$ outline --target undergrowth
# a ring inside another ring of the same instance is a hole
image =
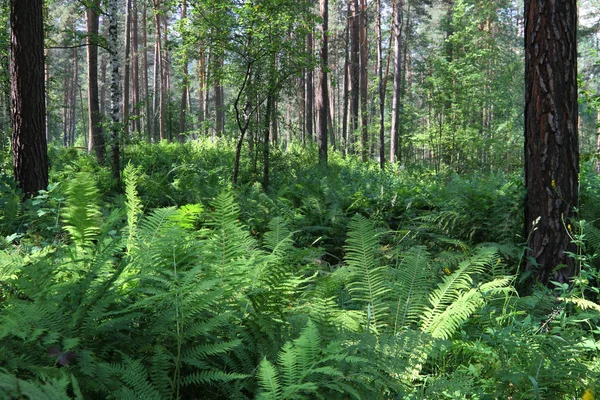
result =
[[[519,294],[519,266],[523,240],[520,236],[522,190],[519,176],[487,175],[484,180],[466,176],[425,174],[395,168],[385,171],[334,155],[327,169],[308,163],[306,153],[291,147],[288,157],[274,157],[272,188],[266,193],[245,174],[246,183],[234,188],[228,185],[231,145],[202,143],[165,144],[130,147],[122,194],[112,191],[110,177],[87,156],[66,149],[56,155],[50,189],[23,203],[11,179],[2,178],[0,231],[0,398],[61,399],[309,399],[492,399],[497,398],[572,399],[597,386],[600,369],[598,358],[598,260],[600,235],[590,206],[595,180],[585,180],[581,222],[572,232],[580,251],[574,255],[582,271],[571,285],[558,285],[554,290],[536,287],[527,295]]]

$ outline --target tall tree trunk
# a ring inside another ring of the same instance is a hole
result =
[[[566,253],[576,253],[576,246],[572,243],[569,231],[575,211],[578,207],[578,190],[579,156],[577,122],[578,115],[577,92],[577,0],[525,0],[526,105],[525,110],[525,178],[527,193],[525,216],[525,229],[528,240],[528,266],[542,283],[547,284],[551,281],[567,283],[577,272],[575,260]]]
[[[161,64],[162,78],[162,87],[160,101],[160,109],[161,115],[160,119],[161,125],[161,132],[163,132],[163,137],[167,138],[170,143],[173,139],[172,130],[171,128],[172,124],[167,122],[167,116],[172,114],[168,113],[168,107],[170,99],[171,87],[170,82],[170,78],[168,42],[168,25],[167,23],[168,19],[166,14],[162,15],[163,29],[163,42],[161,46],[162,54]]]
[[[26,197],[34,196],[39,190],[46,189],[48,185],[48,162],[45,126],[46,111],[45,98],[44,43],[43,0],[10,0],[10,17],[11,39],[10,56],[12,119],[12,131],[13,167],[14,177]]]
[[[349,143],[351,151],[354,152],[353,146],[354,140],[354,136],[358,130],[359,122],[359,100],[360,64],[360,36],[359,9],[358,0],[349,0],[352,5],[351,39],[350,75],[351,92],[350,105],[350,122]]]
[[[318,79],[316,104],[317,110],[317,127],[319,162],[321,164],[326,165],[328,160],[328,134],[329,103],[328,76],[327,72],[328,68],[328,0],[320,0],[320,16],[322,20],[321,39],[320,64]]]
[[[145,104],[144,127],[148,142],[152,141],[153,135],[153,120],[152,107],[150,102],[149,87],[149,79],[148,72],[149,68],[148,57],[147,11],[147,6],[145,0],[143,3],[142,16],[142,30],[143,66],[143,96]]]
[[[403,0],[395,0],[394,5],[394,19],[393,23],[394,37],[394,82],[393,87],[392,110],[391,132],[390,139],[390,163],[394,164],[400,152],[399,145],[399,135],[401,98],[402,78],[402,26],[403,4]]]
[[[187,58],[186,49],[184,49],[184,53],[182,63],[182,73],[183,77],[181,99],[180,105],[179,126],[179,141],[182,142],[186,140],[184,134],[186,130],[186,120],[187,104],[189,85],[188,56]],[[186,0],[182,0],[182,5],[181,18],[184,22],[187,17],[187,4]]]
[[[86,10],[87,40],[88,82],[88,130],[89,128],[88,149],[89,153],[95,152],[97,159],[100,164],[104,164],[105,160],[105,144],[101,126],[101,116],[99,107],[98,92],[98,49],[97,45],[99,30],[99,0],[93,0],[90,5]]]
[[[123,136],[126,140],[129,136],[130,103],[131,83],[130,75],[131,55],[131,38],[132,0],[126,0],[125,32],[124,33],[124,51],[125,61],[124,65],[123,102]],[[113,51],[117,51],[116,47]]]
[[[344,84],[343,91],[342,129],[343,153],[347,154],[349,149],[348,124],[348,109],[350,85],[350,65],[349,61],[350,41],[350,13],[351,11],[350,2],[348,2],[348,6],[345,30],[344,53],[344,76],[343,80]]]
[[[368,74],[367,70],[368,60],[368,45],[367,34],[366,11],[366,0],[360,0],[359,32],[360,48],[360,91],[361,135],[361,160],[365,162],[369,159],[368,137]]]
[[[201,51],[198,61],[199,86],[198,95],[198,100],[199,104],[198,109],[198,114],[199,130],[202,134],[204,127],[205,116],[204,109],[204,96],[206,84],[205,61],[205,56],[203,51]]]
[[[140,105],[141,103],[140,93],[139,48],[139,34],[138,11],[137,0],[133,0],[132,11],[132,30],[131,34],[132,48],[132,90],[134,122],[133,124],[135,132],[139,135],[141,131]]]
[[[379,155],[380,167],[383,171],[385,167],[385,130],[384,126],[385,96],[385,92],[383,78],[383,59],[382,46],[381,23],[381,0],[377,0],[376,7],[376,25],[377,47],[377,70],[378,80],[379,102]]]
[[[223,99],[224,92],[222,84],[221,74],[220,72],[215,75],[214,84],[215,125],[215,137],[221,137],[224,133],[224,97]],[[215,64],[217,71],[222,71],[223,65],[223,56],[220,54],[215,54]]]
[[[79,63],[78,50],[76,47],[73,51],[73,67],[72,84],[70,90],[70,122],[69,135],[67,145],[73,146],[75,142],[76,121],[77,107],[77,94],[79,85],[78,78]]]
[[[120,85],[118,47],[118,22],[117,18],[118,12],[118,0],[110,0],[109,5],[109,30],[108,41],[110,57],[111,81],[110,89],[111,95],[111,160],[113,177],[120,186],[120,152],[119,154],[121,124],[120,121],[120,99],[123,97],[120,89]],[[126,87],[124,91],[128,91]]]
[[[313,72],[312,68],[308,68],[306,75],[306,105],[305,109],[306,123],[306,135],[310,140],[314,140],[314,132],[313,128],[314,114],[314,81]],[[307,50],[311,56],[314,52],[314,36],[312,32],[309,32],[307,36]]]
[[[269,173],[270,169],[269,161],[270,153],[270,129],[273,106],[275,102],[274,94],[269,94],[267,98],[266,104],[266,108],[264,124],[263,145],[263,181],[262,185],[265,192],[268,190],[270,179]]]

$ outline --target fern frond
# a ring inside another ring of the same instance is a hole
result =
[[[595,311],[600,312],[600,305],[590,300],[584,299],[585,298],[567,297],[559,297],[558,299],[567,303],[573,304],[582,309],[582,310],[591,309]]]
[[[378,257],[379,244],[378,236],[373,223],[357,213],[352,219],[349,225],[348,237],[346,243],[346,255],[345,260],[348,265],[350,276],[349,290],[354,299],[365,304],[367,310],[369,329],[373,327],[377,332],[386,325],[385,319],[388,314],[388,309],[386,302],[390,290],[387,284],[388,276],[388,267],[379,265],[380,261]]]
[[[138,196],[137,187],[138,176],[136,170],[131,163],[128,163],[123,172],[125,183],[125,205],[127,213],[127,233],[128,235],[127,248],[130,252],[133,245],[133,239],[136,234],[138,222],[141,215],[142,214],[141,203]]]
[[[421,323],[421,329],[425,332],[430,332],[435,337],[448,337],[461,322],[466,315],[470,315],[482,298],[477,295],[478,291],[473,288],[474,283],[472,275],[483,273],[487,268],[491,268],[496,257],[495,248],[480,248],[471,258],[460,263],[458,267],[451,275],[444,277],[443,281],[432,291],[429,297],[430,305],[424,308]]]
[[[99,193],[93,178],[89,173],[80,173],[70,182],[66,190],[66,204],[63,210],[63,219],[65,222],[65,229],[70,235],[72,241],[80,246],[91,245],[92,241],[97,238],[100,231],[100,218],[101,214],[99,206]]]
[[[413,248],[406,253],[402,261],[395,272],[394,292],[398,297],[396,309],[395,323],[394,333],[403,327],[417,323],[421,317],[423,308],[426,305],[428,294],[435,276],[432,272],[429,263],[431,256],[425,247],[419,246]]]
[[[260,364],[258,371],[258,378],[261,390],[256,398],[258,400],[278,400],[282,398],[282,390],[279,375],[274,365],[264,357]]]

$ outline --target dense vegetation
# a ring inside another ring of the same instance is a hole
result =
[[[600,382],[600,201],[599,0],[318,0],[266,0],[0,0],[0,400],[9,399],[593,399]]]
[[[252,165],[243,167],[245,183],[234,189],[229,182],[234,143],[206,141],[181,144],[144,144],[128,147],[124,194],[116,193],[109,169],[98,166],[94,158],[75,149],[53,148],[50,189],[23,203],[10,178],[3,176],[1,234],[0,398],[115,398],[180,399],[383,398],[471,399],[518,398],[574,399],[598,383],[598,258],[600,231],[594,226],[600,178],[587,168],[582,176],[582,204],[579,224],[567,227],[580,251],[573,256],[582,270],[572,285],[529,286],[522,268],[525,239],[522,235],[523,178],[517,173],[458,175],[419,169],[381,169],[353,158],[332,157],[329,167],[319,166],[315,150],[292,146],[287,153],[273,152],[273,182],[269,193],[252,183]]]

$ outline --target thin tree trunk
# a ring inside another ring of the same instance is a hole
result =
[[[186,121],[187,103],[189,86],[189,82],[188,59],[187,54],[184,54],[182,62],[182,71],[183,77],[179,121],[179,142],[185,142]],[[182,0],[182,4],[181,19],[184,20],[187,18],[187,4],[186,0]],[[186,51],[184,48],[184,52]]]
[[[328,71],[328,0],[320,0],[320,16],[322,20],[320,61],[321,63],[318,74],[317,95],[316,103],[317,111],[317,127],[319,162],[321,164],[326,165],[328,160],[328,135],[329,103],[328,78],[327,69]]]
[[[402,26],[403,0],[395,0],[394,7],[394,19],[393,23],[394,37],[394,81],[392,105],[392,116],[390,142],[390,163],[395,164],[399,151],[399,137],[398,137],[400,121],[401,94],[402,80]]]
[[[305,109],[306,121],[306,135],[310,140],[314,140],[314,132],[313,128],[314,114],[313,116],[314,108],[314,83],[313,70],[309,68],[306,74],[306,105]],[[314,37],[312,32],[309,32],[307,36],[307,50],[310,54],[314,54]]]
[[[358,0],[349,0],[352,5],[351,43],[350,72],[351,93],[350,110],[350,123],[349,142],[351,151],[354,152],[354,136],[358,130],[359,122],[359,99],[360,65],[360,36],[359,9]]]
[[[105,160],[105,146],[104,139],[101,128],[101,117],[98,98],[98,48],[96,44],[99,32],[99,0],[94,0],[86,10],[87,40],[88,80],[88,127],[89,131],[88,140],[88,153],[95,152],[97,159],[100,164],[104,164]]]
[[[383,78],[383,61],[382,46],[381,23],[381,0],[377,0],[376,7],[376,25],[377,47],[377,70],[378,80],[379,102],[379,155],[380,167],[383,171],[385,167],[385,134],[384,129],[385,94]]]
[[[343,80],[344,84],[343,91],[343,100],[342,123],[342,129],[343,153],[348,154],[349,145],[348,130],[348,106],[349,100],[350,78],[349,52],[350,30],[350,3],[348,3],[348,7],[345,30],[344,53],[344,76]]]
[[[139,34],[138,11],[137,0],[133,0],[132,13],[132,32],[131,36],[132,46],[132,73],[133,105],[134,123],[133,123],[135,132],[139,135],[141,132],[141,125],[140,110],[139,108],[141,103],[140,92],[139,49]]]
[[[214,82],[214,92],[215,114],[215,137],[221,137],[224,133],[224,100],[223,95],[224,93],[222,84],[220,74],[216,74]],[[218,71],[221,71],[223,67],[222,55],[215,55],[215,64]]]
[[[147,12],[146,2],[142,2],[143,6],[142,13],[142,37],[143,59],[143,96],[145,105],[144,126],[148,142],[151,142],[153,135],[153,118],[152,109],[150,101],[149,88],[149,80],[148,71],[149,67],[148,58]]]
[[[120,115],[120,100],[123,96],[120,89],[120,85],[118,47],[118,0],[110,0],[109,7],[109,30],[108,41],[110,57],[111,81],[110,87],[111,97],[111,151],[112,171],[113,177],[117,182],[118,187],[120,187],[120,155],[119,151],[120,143],[120,139],[119,134],[121,130]]]
[[[360,50],[360,92],[361,136],[361,158],[362,162],[366,162],[369,158],[368,137],[368,72],[367,68],[368,62],[368,45],[367,34],[366,11],[366,0],[360,0],[359,30]]]
[[[124,40],[124,52],[125,60],[124,64],[123,95],[123,137],[127,139],[129,136],[130,103],[131,78],[130,75],[131,53],[131,40],[132,0],[126,0],[126,8]],[[114,51],[118,51],[115,47]]]

